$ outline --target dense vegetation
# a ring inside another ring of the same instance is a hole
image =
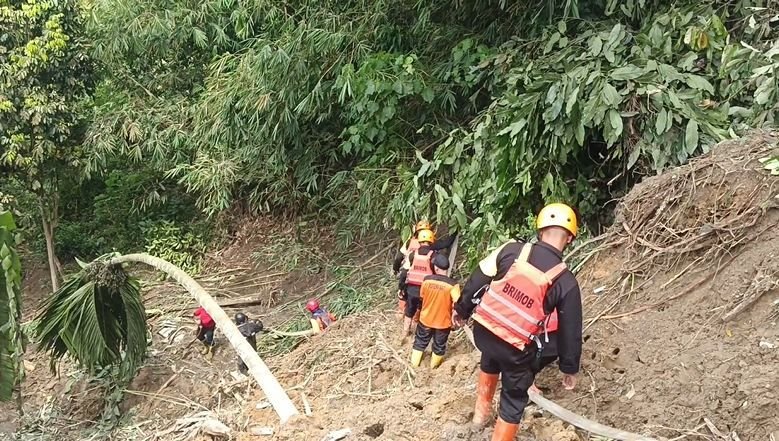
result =
[[[215,0],[198,1],[117,0],[0,0],[0,21],[5,37],[0,43],[0,198],[15,209],[28,236],[50,238],[50,257],[94,257],[108,251],[146,249],[195,270],[217,219],[227,213],[262,212],[336,222],[346,244],[369,231],[402,227],[422,215],[464,232],[466,246],[479,249],[526,228],[529,216],[546,200],[565,200],[578,206],[592,228],[603,220],[604,207],[641,176],[677,164],[746,129],[774,125],[777,100],[775,26],[779,1],[549,0],[541,3],[522,0],[409,1]]]

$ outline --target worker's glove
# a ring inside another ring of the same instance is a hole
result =
[[[406,293],[402,290],[398,290],[398,292],[397,296],[399,300],[406,300],[407,298],[407,297]]]

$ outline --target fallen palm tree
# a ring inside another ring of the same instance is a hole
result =
[[[40,314],[36,331],[42,349],[51,355],[52,367],[67,354],[81,366],[91,372],[110,365],[118,365],[122,379],[127,380],[133,376],[145,357],[147,345],[146,314],[142,304],[138,282],[126,274],[123,265],[131,263],[143,263],[165,273],[184,287],[209,314],[248,368],[249,372],[261,387],[283,424],[299,413],[292,401],[264,362],[241,334],[237,327],[210,295],[187,273],[165,260],[146,254],[115,255],[110,253],[88,264],[79,262],[83,269],[67,281],[45,304]]]

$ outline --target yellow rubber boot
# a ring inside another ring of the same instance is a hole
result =
[[[203,346],[200,350],[200,354],[202,355],[206,355],[207,354],[209,350],[209,346],[207,343],[203,342]]]
[[[502,418],[498,417],[492,437],[492,441],[514,441],[516,435],[519,429],[519,425],[505,422]]]
[[[438,367],[442,364],[444,356],[440,355],[432,354],[431,360],[430,361],[430,365],[431,369],[434,369]]]
[[[209,361],[213,358],[213,346],[208,346],[207,351],[205,355],[206,360],[210,360]]]
[[[423,355],[423,351],[416,350],[412,350],[411,357],[411,363],[414,367],[418,367],[420,366]]]
[[[480,370],[477,387],[477,396],[472,423],[479,428],[484,427],[490,417],[492,409],[492,400],[496,390],[499,376],[496,374],[489,374]]]

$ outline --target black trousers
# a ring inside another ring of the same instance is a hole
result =
[[[405,317],[412,318],[414,317],[421,306],[420,286],[412,285],[408,285],[405,289],[406,305],[404,313]]]
[[[532,367],[533,370],[536,375],[547,366],[556,361],[558,357],[557,344],[557,333],[553,332],[548,334],[549,341],[544,344],[544,346],[541,357],[536,357]]]
[[[248,372],[248,367],[243,361],[240,357],[237,357],[237,363],[239,371],[244,374]],[[256,337],[252,335],[253,336],[246,337],[247,340],[252,348],[256,351]]]
[[[480,367],[483,372],[489,374],[501,374],[501,386],[499,414],[502,419],[509,423],[516,424],[520,422],[529,399],[528,390],[533,383],[536,372],[533,367],[536,352],[534,346],[529,346],[522,351],[507,343],[482,326],[478,323],[474,323],[474,338],[476,345],[482,353]]]
[[[207,328],[199,327],[197,338],[200,341],[210,346],[214,346],[214,335],[215,327]]]
[[[432,339],[433,342],[432,351],[435,355],[442,356],[445,354],[448,340],[450,333],[450,329],[435,329],[426,327],[422,323],[418,323],[417,325],[413,349],[420,351],[424,351]]]

